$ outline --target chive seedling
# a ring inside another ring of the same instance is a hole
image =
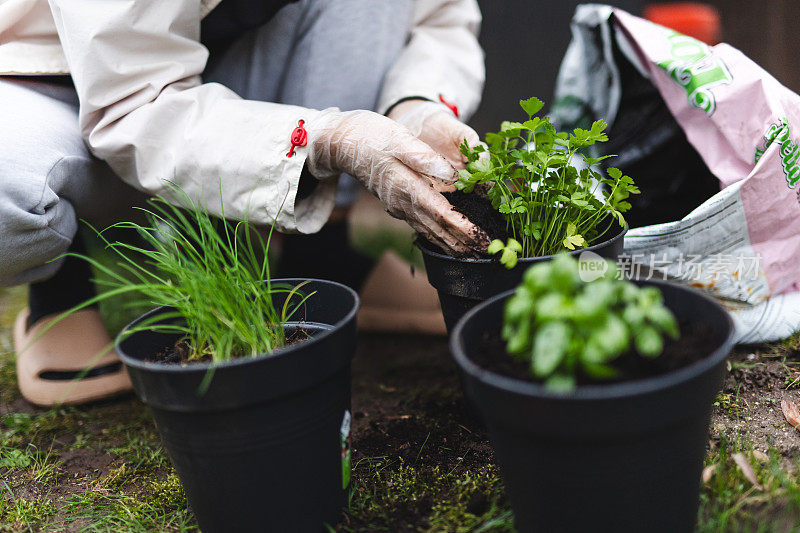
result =
[[[536,116],[544,102],[534,97],[519,102],[529,119],[524,122],[503,122],[499,132],[485,134],[486,146],[481,145],[471,148],[464,141],[460,150],[467,159],[466,169],[461,171],[455,187],[469,194],[479,185],[481,190],[486,190],[493,207],[504,216],[511,240],[505,243],[498,239],[492,242],[493,253],[502,253],[501,260],[508,269],[516,265],[517,256],[530,257],[551,255],[563,251],[584,248],[602,237],[615,221],[624,226],[623,213],[631,207],[626,200],[630,194],[639,192],[632,179],[615,168],[608,168],[605,176],[595,166],[610,155],[593,158],[583,153],[587,147],[608,140],[605,121],[596,120],[588,131],[577,127],[570,133],[556,131],[549,118]],[[579,154],[581,158],[580,170],[574,162]]]
[[[204,207],[197,204],[177,186],[170,184],[169,189],[178,200],[176,207],[162,198],[151,199],[149,208],[140,208],[149,220],[145,225],[129,222],[120,222],[107,228],[132,229],[139,234],[146,246],[107,241],[103,231],[94,230],[117,259],[118,270],[110,268],[90,257],[79,255],[109,278],[97,282],[108,290],[76,307],[73,311],[119,294],[134,292],[143,304],[171,309],[127,331],[128,335],[143,330],[178,333],[189,348],[188,360],[210,359],[214,364],[238,357],[253,357],[271,352],[285,344],[284,323],[296,314],[311,295],[303,295],[298,292],[302,285],[291,287],[271,281],[267,252],[272,235],[272,227],[265,243],[247,220],[232,225],[212,217]],[[273,304],[273,294],[286,293],[286,303],[279,309]]]

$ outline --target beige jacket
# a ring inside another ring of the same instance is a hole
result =
[[[79,120],[82,134],[93,154],[109,163],[123,180],[153,195],[164,192],[164,180],[171,180],[213,212],[237,219],[246,217],[260,225],[275,222],[279,231],[315,232],[325,223],[333,207],[336,183],[321,183],[310,197],[295,202],[299,178],[308,150],[300,147],[289,159],[290,135],[301,119],[308,123],[319,111],[288,105],[246,100],[220,84],[201,82],[209,51],[199,41],[200,21],[221,0],[48,0],[0,0],[0,74],[71,74],[81,102]],[[476,38],[481,18],[476,0],[416,0],[408,44],[387,75],[377,111],[384,112],[395,102],[407,96],[423,96],[435,101],[442,95],[460,108],[462,118],[472,115],[479,102],[484,78],[483,54]]]

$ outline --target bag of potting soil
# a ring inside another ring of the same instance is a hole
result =
[[[602,147],[605,153],[619,154],[607,162],[632,176],[642,191],[626,216],[632,228],[627,235],[622,259],[629,274],[682,282],[709,292],[723,302],[735,318],[738,342],[747,343],[777,340],[800,330],[800,135],[800,97],[736,49],[726,44],[712,46],[611,7],[593,4],[579,6],[572,21],[572,39],[560,69],[552,115],[559,128],[582,127],[599,118],[608,122],[611,142]]]

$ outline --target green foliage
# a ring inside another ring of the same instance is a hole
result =
[[[606,124],[601,120],[594,122],[589,130],[577,128],[570,133],[556,131],[548,117],[535,117],[544,104],[537,97],[519,102],[529,119],[524,122],[503,122],[500,131],[486,134],[486,146],[481,145],[471,148],[464,143],[460,149],[468,161],[465,169],[460,172],[456,187],[466,193],[473,192],[476,187],[487,192],[494,208],[504,215],[509,233],[522,249],[516,253],[524,257],[544,256],[585,247],[605,234],[614,222],[604,224],[608,214],[621,225],[625,224],[622,214],[631,207],[626,200],[630,194],[639,192],[632,179],[615,168],[609,168],[605,176],[594,167],[609,156],[592,158],[585,155],[586,148],[608,140],[605,130]],[[509,259],[503,263],[510,268],[517,263]],[[578,154],[583,163],[574,164]]]
[[[32,526],[45,520],[56,512],[56,508],[50,500],[42,498],[31,499],[15,498],[6,487],[0,491],[0,531],[33,531]]]
[[[33,460],[31,455],[27,451],[16,449],[0,449],[0,468],[25,468],[31,465]]]
[[[342,522],[336,530],[347,532],[366,531],[419,531],[465,533],[470,532],[513,532],[513,517],[505,500],[505,490],[496,466],[444,468],[443,464],[421,467],[382,456],[363,458],[354,466],[354,478],[356,482],[347,511],[351,519]],[[360,527],[355,528],[347,527],[350,520],[357,521]],[[410,517],[418,523],[406,522]]]
[[[766,452],[758,451],[749,440],[740,436],[727,436],[721,431],[712,440],[703,465],[713,471],[708,481],[704,482],[700,497],[700,506],[696,531],[702,533],[751,532],[755,533],[796,532],[800,517],[800,482],[798,457],[796,453],[787,454],[769,445]],[[733,458],[738,452],[752,468],[755,477],[761,486],[757,490]]]
[[[618,371],[611,365],[616,358],[634,349],[642,357],[657,357],[663,350],[663,334],[676,338],[679,334],[677,322],[671,312],[663,305],[661,292],[656,287],[639,287],[628,281],[616,279],[617,267],[608,260],[609,267],[601,278],[587,283],[580,279],[578,261],[566,254],[559,254],[554,260],[535,264],[525,272],[522,283],[506,304],[502,334],[508,353],[530,365],[532,375],[554,390],[568,391],[574,388],[579,373],[595,380],[614,379]]]
[[[197,204],[175,185],[169,189],[178,200],[178,207],[158,197],[150,201],[150,209],[144,209],[149,224],[143,226],[133,222],[122,222],[108,228],[135,230],[146,246],[140,246],[124,242],[111,242],[104,237],[104,231],[96,232],[107,248],[117,256],[117,264],[109,266],[87,256],[80,256],[104,276],[95,281],[108,290],[73,310],[122,294],[136,294],[135,305],[166,306],[171,310],[145,321],[126,333],[148,330],[180,334],[191,348],[189,359],[209,358],[214,362],[226,361],[234,357],[253,357],[270,352],[284,345],[284,323],[301,309],[309,295],[302,297],[295,288],[271,282],[267,253],[271,232],[265,243],[246,220],[233,225],[212,217],[204,207]],[[273,296],[277,293],[287,293],[286,305],[279,309],[273,305]]]
[[[487,250],[488,255],[496,255],[497,253],[501,253],[500,262],[510,269],[516,265],[518,261],[518,255],[522,250],[522,246],[519,242],[512,238],[509,238],[505,244],[500,239],[496,239],[491,242]]]

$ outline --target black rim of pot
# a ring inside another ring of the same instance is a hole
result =
[[[463,257],[465,258],[454,257],[435,250],[424,238],[417,236],[416,242],[421,251],[426,254],[443,260],[447,260],[456,262],[475,263],[499,263],[498,257],[490,258],[477,258]],[[603,240],[588,247],[567,252],[573,255],[588,251],[594,251],[600,248],[605,247],[619,240],[624,238],[629,228],[626,220],[620,231],[612,238]],[[559,254],[552,254],[546,256],[524,257],[519,257],[519,263],[523,263],[530,260],[543,261],[551,260]]]
[[[495,302],[511,296],[516,289],[503,292],[481,303],[467,312],[457,323],[450,337],[450,350],[461,369],[485,384],[521,395],[543,397],[568,401],[574,400],[581,401],[604,400],[644,395],[666,389],[678,382],[686,381],[699,376],[715,366],[728,355],[734,344],[735,330],[732,318],[714,299],[694,289],[673,283],[648,279],[646,283],[660,287],[667,286],[691,293],[694,297],[706,300],[722,312],[729,327],[728,334],[724,341],[712,352],[700,360],[679,369],[659,375],[638,380],[618,383],[583,385],[577,387],[573,392],[564,394],[548,391],[542,384],[500,375],[483,368],[468,358],[462,339],[462,332],[471,318]]]
[[[328,284],[343,289],[353,298],[352,307],[348,313],[335,324],[308,339],[296,344],[284,346],[268,353],[260,354],[256,357],[242,357],[219,363],[210,362],[181,364],[167,364],[143,361],[118,352],[125,365],[148,371],[184,373],[189,370],[206,371],[212,368],[216,370],[247,364],[265,357],[286,357],[298,349],[321,341],[332,334],[342,326],[352,320],[360,308],[360,299],[356,291],[345,285],[334,281],[312,278],[278,278],[270,281],[274,283],[291,283],[308,282]],[[155,314],[163,312],[169,306],[161,306],[145,313],[124,327],[115,340],[115,346],[119,345],[125,332],[136,323]],[[300,323],[290,319],[289,324]]]

